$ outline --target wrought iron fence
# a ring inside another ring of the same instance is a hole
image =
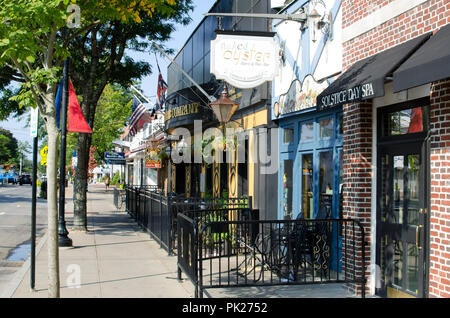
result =
[[[160,243],[160,246],[168,251],[172,251],[171,230],[171,218],[169,199],[160,193],[156,187],[128,187],[126,191],[126,207],[128,212],[141,227],[148,231],[153,238]]]
[[[356,285],[361,288],[361,296],[365,298],[365,252],[364,229],[356,220],[342,219],[310,220],[263,220],[245,219],[243,211],[237,212],[242,215],[240,220],[231,218],[220,220],[223,216],[223,211],[218,214],[207,217],[203,211],[196,211],[188,215],[178,215],[180,237],[179,238],[178,257],[179,275],[184,271],[196,287],[195,297],[202,297],[205,289],[211,288],[290,285],[340,283]],[[230,210],[225,215],[232,215],[234,211]],[[185,233],[190,233],[188,239]],[[186,267],[188,261],[190,266]]]
[[[246,207],[251,205],[251,198],[247,197],[224,199],[206,199],[194,197],[188,198],[181,196],[165,196],[155,188],[135,186],[137,187],[129,186],[126,191],[126,209],[130,215],[137,223],[151,234],[170,255],[177,251],[178,234],[177,227],[177,215],[180,213],[189,213],[189,211],[214,207]]]

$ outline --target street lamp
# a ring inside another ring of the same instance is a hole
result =
[[[209,104],[217,118],[220,123],[224,124],[229,121],[235,112],[239,105],[235,102],[230,99],[229,96],[228,89],[225,83],[223,90],[219,99]]]

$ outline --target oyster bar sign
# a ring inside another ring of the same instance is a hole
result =
[[[211,41],[211,72],[215,75],[217,79],[223,79],[235,87],[243,89],[248,89],[256,87],[267,81],[272,81],[278,72],[278,66],[279,46],[272,36],[251,36],[231,34],[218,34],[215,40]]]
[[[375,96],[374,85],[371,83],[367,83],[352,88],[346,89],[319,97],[317,103],[319,108],[323,109],[332,107],[348,103],[350,103],[372,98]]]

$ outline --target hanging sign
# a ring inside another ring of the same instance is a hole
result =
[[[216,79],[222,79],[237,88],[246,89],[254,88],[262,84],[267,81],[272,81],[278,73],[279,61],[279,45],[272,36],[261,36],[240,35],[235,32],[227,34],[219,33],[215,40],[211,41],[211,54],[210,65],[211,71],[216,77]]]
[[[150,146],[154,143],[150,143],[150,144],[151,145],[146,148],[145,157],[145,166],[148,168],[160,169],[162,166],[160,155],[161,149],[154,147]]]
[[[115,165],[124,165],[126,164],[125,155],[124,153],[109,152],[105,152],[105,160],[106,164]]]

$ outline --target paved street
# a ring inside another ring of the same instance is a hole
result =
[[[0,296],[5,290],[7,285],[29,256],[30,250],[31,216],[31,185],[5,185],[0,187]],[[37,206],[37,244],[40,238],[44,235],[47,223],[47,205],[46,200],[38,199]]]

